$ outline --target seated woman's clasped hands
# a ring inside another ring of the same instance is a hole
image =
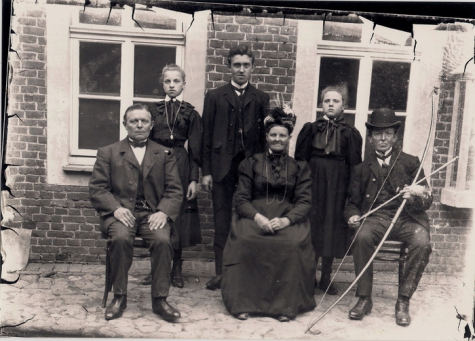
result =
[[[260,228],[262,233],[265,234],[273,234],[277,231],[285,228],[290,225],[290,221],[287,217],[281,218],[277,218],[277,217],[270,220],[261,214],[257,213],[254,219],[254,220],[258,225]]]

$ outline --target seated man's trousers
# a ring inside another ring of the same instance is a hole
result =
[[[431,250],[429,233],[425,228],[410,217],[404,216],[398,219],[388,237],[388,240],[394,240],[403,242],[408,251],[408,255],[402,280],[399,284],[399,290],[397,294],[410,298],[416,290],[425,268],[428,263]],[[377,245],[378,245],[390,225],[392,217],[379,216],[371,216],[367,218],[355,239],[352,251],[354,261],[356,276],[358,276],[373,254]],[[371,264],[359,280],[357,284],[357,291],[356,296],[371,296],[373,283],[373,265]]]
[[[136,219],[134,227],[128,227],[124,225],[119,221],[116,221],[109,226],[107,232],[111,238],[110,251],[111,278],[115,295],[127,295],[128,272],[131,266],[133,258],[133,243],[135,236],[140,237],[149,242],[150,246],[152,282],[151,286],[152,292],[152,297],[167,297],[170,285],[170,279],[171,263],[173,255],[173,251],[170,240],[171,228],[168,223],[161,229],[149,230],[148,217],[153,213],[150,211],[137,211],[133,213]]]

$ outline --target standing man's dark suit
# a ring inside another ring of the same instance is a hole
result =
[[[101,230],[110,236],[111,277],[114,293],[114,299],[106,311],[106,320],[120,317],[126,306],[128,272],[132,263],[133,255],[133,241],[136,235],[150,242],[152,278],[152,305],[154,312],[161,315],[166,319],[180,317],[166,302],[170,284],[170,266],[173,255],[170,237],[173,229],[172,222],[177,217],[183,197],[183,192],[174,156],[167,148],[147,139],[152,124],[150,112],[146,106],[135,104],[124,116],[124,124],[130,135],[126,139],[98,149],[97,158],[89,184],[91,203],[101,218]],[[140,122],[135,124],[135,128],[130,128],[131,124],[125,122],[133,119],[136,121],[142,119],[149,120],[146,127]],[[142,141],[138,147],[130,129],[134,129]],[[136,151],[132,148],[140,149],[142,160],[138,161]]]
[[[203,114],[203,129],[204,127],[202,158],[202,182],[205,189],[212,191],[215,233],[214,237],[215,263],[217,276],[207,283],[207,288],[213,290],[219,288],[221,279],[223,250],[230,230],[232,209],[232,198],[237,184],[239,163],[245,158],[263,151],[265,146],[265,132],[263,122],[267,114],[269,106],[269,96],[248,83],[254,62],[254,58],[246,46],[238,46],[231,49],[228,58],[229,67],[232,74],[232,81],[224,86],[208,92],[205,98]],[[235,87],[243,87],[237,91]]]

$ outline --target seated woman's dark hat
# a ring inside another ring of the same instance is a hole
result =
[[[291,135],[294,128],[296,121],[296,117],[290,109],[288,110],[289,112],[287,113],[284,108],[276,107],[271,109],[269,113],[264,120],[264,126],[267,133],[270,129],[270,128],[277,125],[286,127]]]
[[[369,121],[365,123],[365,124],[368,129],[383,128],[393,128],[398,129],[401,125],[401,121],[397,121],[396,113],[391,109],[387,108],[381,108],[373,111],[369,117]]]

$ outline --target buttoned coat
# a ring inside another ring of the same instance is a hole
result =
[[[377,159],[374,151],[365,161],[354,167],[351,177],[348,193],[348,201],[344,211],[346,222],[352,216],[356,215],[360,216],[364,214],[374,207],[371,206],[378,192],[378,174],[380,166]],[[388,180],[394,189],[402,190],[404,186],[412,184],[420,165],[420,161],[417,157],[401,152],[397,158],[399,150],[394,150],[390,163],[390,168],[395,161],[395,164],[389,175]],[[405,212],[430,232],[429,221],[428,217],[425,211],[429,209],[432,203],[432,195],[429,194],[427,197],[415,196],[412,203],[408,201],[404,208]],[[422,169],[418,179],[425,178],[424,173]],[[428,186],[427,182],[423,181],[420,185]],[[402,195],[397,200],[402,203]]]
[[[98,149],[97,158],[89,184],[90,201],[101,218],[101,227],[105,233],[109,225],[116,220],[112,213],[121,206],[134,212],[136,201],[139,179],[140,166],[134,153],[127,140],[127,138],[116,143]],[[144,195],[147,202],[153,212],[162,211],[172,220],[176,220],[183,197],[183,192],[174,156],[170,150],[148,139],[142,166]]]
[[[202,176],[212,175],[213,181],[221,181],[228,173],[230,169],[233,156],[235,139],[234,133],[235,129],[234,125],[239,108],[232,85],[229,83],[221,87],[210,91],[206,94],[203,113],[203,126],[204,132],[203,137],[202,160]],[[263,152],[265,147],[265,133],[263,121],[268,113],[269,105],[269,95],[253,87],[250,83],[245,94],[242,112],[243,114],[243,136],[245,157],[249,157],[259,152]]]

